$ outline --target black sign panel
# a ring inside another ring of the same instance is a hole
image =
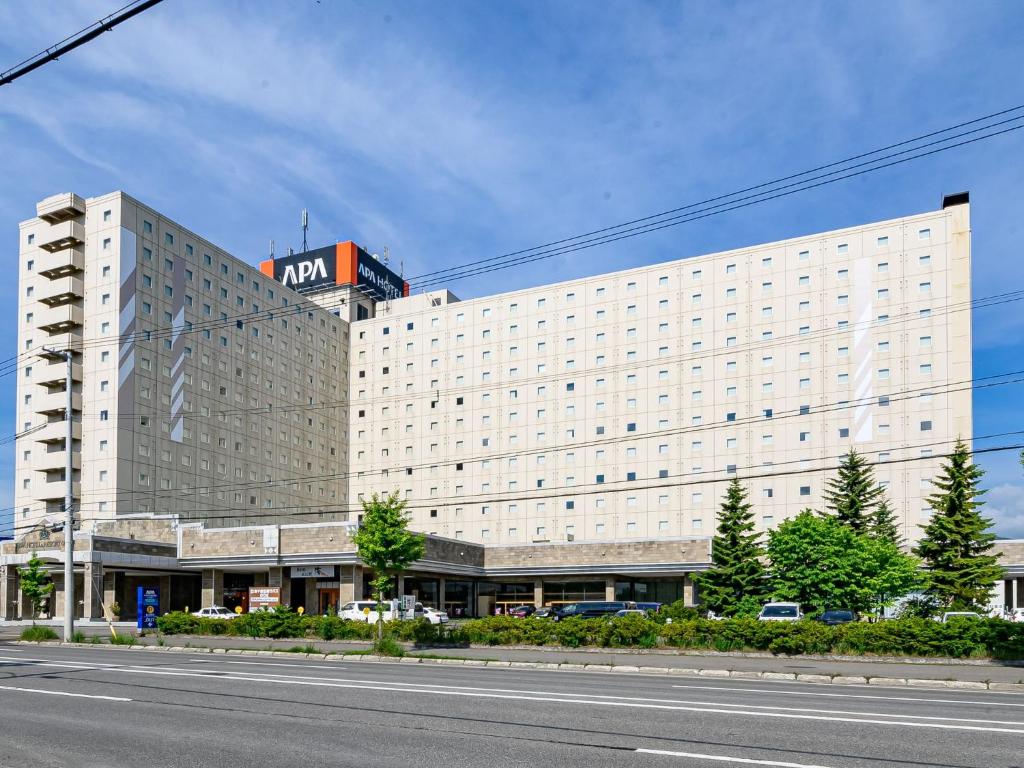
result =
[[[357,260],[357,267],[356,284],[376,300],[381,301],[402,297],[404,293],[404,282],[401,277],[376,260],[363,250],[359,248]]]
[[[274,259],[274,278],[286,286],[296,290],[303,290],[336,283],[337,260],[335,246],[327,246],[302,253]]]

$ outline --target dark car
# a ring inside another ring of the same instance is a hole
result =
[[[649,611],[658,612],[661,608],[663,604],[656,602],[637,602],[636,605],[637,609],[645,611]]]
[[[842,609],[827,610],[818,616],[815,620],[826,625],[832,626],[841,624],[850,623],[856,621],[856,617],[853,611]]]
[[[508,615],[513,617],[522,618],[528,617],[535,613],[536,609],[533,605],[519,605],[508,610]]]
[[[545,606],[535,610],[532,614],[532,618],[553,618],[556,614],[556,609],[550,606]]]
[[[583,601],[585,602],[569,603],[558,608],[553,617],[555,620],[559,620],[574,617],[591,618],[616,614],[619,610],[636,609],[637,603],[630,601]]]

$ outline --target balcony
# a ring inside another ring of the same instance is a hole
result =
[[[37,313],[36,325],[39,329],[52,332],[62,332],[67,331],[74,327],[83,325],[84,319],[84,310],[81,305],[71,304],[65,304],[43,309]]]
[[[32,461],[32,469],[37,472],[64,472],[67,458],[62,444],[54,444],[48,452],[41,450],[42,446],[33,450]],[[73,469],[79,470],[81,466],[81,452],[73,449],[71,457]]]
[[[40,233],[38,245],[45,251],[54,252],[84,244],[85,238],[84,224],[74,221],[66,221],[53,225],[46,231]]]
[[[36,267],[38,272],[45,277],[52,279],[84,270],[84,249],[81,245],[49,253],[44,253],[36,261]]]
[[[55,480],[46,480],[38,479],[39,481],[33,484],[32,492],[37,500],[52,502],[63,502],[66,490],[66,485],[60,473],[54,473]],[[73,480],[72,485],[72,496],[76,499],[81,498],[81,484],[80,480]]]
[[[41,286],[39,301],[49,306],[56,306],[80,298],[84,298],[84,281],[80,275],[55,278]]]
[[[70,349],[76,352],[81,352],[83,345],[83,334],[81,328],[77,328],[61,333],[51,334],[42,341],[41,345],[55,352],[62,352]],[[62,355],[41,351],[41,355],[50,359],[64,361]]]
[[[34,395],[32,402],[35,408],[36,413],[48,415],[51,414],[62,414],[65,412],[67,400],[67,394],[64,390],[40,395]],[[81,411],[82,407],[82,395],[78,392],[72,392],[72,407],[73,411]]]
[[[40,429],[31,435],[35,442],[44,443],[53,443],[64,442],[66,435],[66,421],[54,421],[47,423]],[[81,421],[72,421],[72,440],[81,440],[82,425]]]
[[[51,224],[61,222],[85,214],[85,201],[79,196],[73,193],[64,193],[51,196],[37,203],[37,216]]]
[[[34,383],[46,386],[63,386],[66,381],[66,363],[63,357],[51,357],[48,362],[34,367],[32,379]],[[73,361],[72,366],[72,380],[82,382],[82,365],[80,361]]]

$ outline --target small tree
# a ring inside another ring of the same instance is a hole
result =
[[[889,541],[899,548],[903,547],[905,540],[901,534],[899,524],[895,513],[889,504],[888,499],[883,495],[874,510],[869,517],[867,531],[872,538]]]
[[[869,518],[883,497],[883,491],[874,478],[873,470],[863,457],[851,449],[841,462],[838,471],[838,477],[828,479],[824,496],[826,509],[832,511],[837,519],[848,526],[856,533],[865,533],[869,524]]]
[[[25,569],[19,569],[19,574],[21,590],[32,606],[32,619],[34,624],[36,618],[40,613],[43,600],[53,593],[55,589],[55,585],[52,581],[48,572],[43,567],[43,563],[33,551]]]
[[[978,488],[984,471],[971,461],[970,451],[962,440],[958,440],[953,452],[941,469],[939,477],[932,482],[939,491],[927,499],[933,510],[931,521],[924,527],[924,534],[915,551],[928,568],[928,591],[945,606],[958,610],[983,608],[987,602],[992,585],[1003,575],[996,556],[989,554],[996,537],[990,530],[993,521],[982,516],[979,510],[983,503],[977,500],[985,491]]]
[[[765,569],[760,558],[765,554],[760,539],[760,534],[756,533],[751,504],[747,503],[747,492],[735,477],[727,488],[722,504],[716,536],[712,540],[712,568],[695,578],[700,589],[701,601],[709,610],[725,615],[757,611],[767,590]]]
[[[856,533],[832,516],[817,516],[808,509],[795,518],[786,521],[769,534],[768,553],[771,563],[772,591],[774,599],[798,602],[806,609],[812,611],[841,608],[862,612],[881,608],[915,588],[920,582],[916,560],[902,553],[890,542],[872,539]]]
[[[385,595],[391,587],[393,579],[409,565],[423,556],[425,546],[423,537],[408,530],[409,519],[405,510],[406,502],[400,499],[397,491],[383,498],[374,493],[369,501],[363,501],[363,515],[358,529],[353,537],[359,558],[374,570],[376,575],[371,584],[377,594],[378,626],[378,642],[383,638],[383,604]]]

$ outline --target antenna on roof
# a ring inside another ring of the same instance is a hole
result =
[[[293,249],[290,247],[288,247],[287,250],[287,254],[288,256],[292,256],[293,254]]]
[[[308,218],[308,209],[302,209],[301,216],[301,224],[303,233],[302,250],[304,252],[308,251],[307,242]]]
[[[383,262],[386,267],[389,262],[390,255],[389,254],[389,247],[384,245],[384,253]]]
[[[271,238],[270,242],[269,253],[271,261],[275,258],[275,241]]]

